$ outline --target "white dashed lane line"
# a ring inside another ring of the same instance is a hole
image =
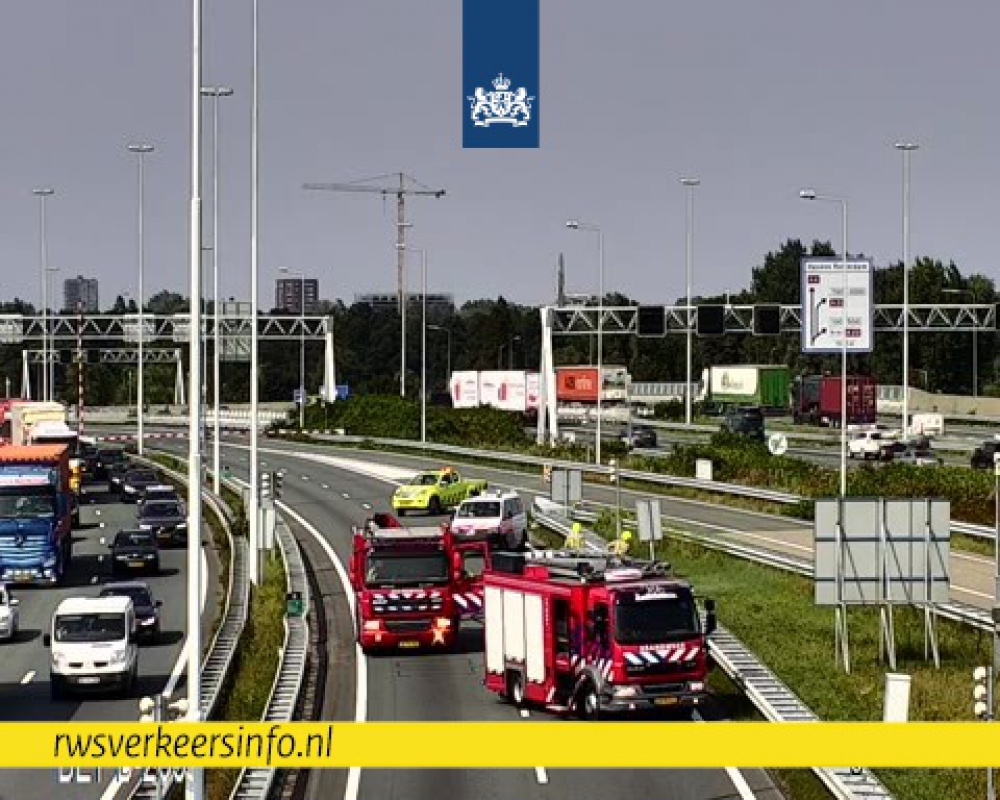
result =
[[[534,769],[537,782],[540,784],[544,785],[548,783],[548,778],[546,768],[537,766]],[[529,718],[529,712],[525,709],[520,709],[519,712],[521,717],[526,719]]]
[[[330,488],[329,484],[323,483],[322,485],[322,489],[327,490]]]
[[[36,674],[35,670],[31,670],[26,673],[23,677],[20,682],[23,685],[30,683],[34,678]]]
[[[350,494],[346,492],[342,492],[342,497],[345,499],[350,499]]]
[[[370,510],[372,508],[372,504],[365,502],[366,503],[362,503],[362,507],[366,510]]]

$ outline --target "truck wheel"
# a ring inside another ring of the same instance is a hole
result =
[[[432,515],[440,515],[442,512],[442,508],[440,499],[436,496],[433,496],[430,501],[428,505],[428,513]]]
[[[582,720],[592,721],[600,718],[600,700],[597,692],[596,687],[592,681],[587,680],[578,692],[576,702],[576,712]]]
[[[61,678],[58,675],[50,674],[50,699],[54,702],[62,702],[66,697],[66,692]]]
[[[522,673],[515,670],[511,670],[507,672],[506,687],[506,700],[517,708],[521,708],[525,705],[524,690],[524,681]]]

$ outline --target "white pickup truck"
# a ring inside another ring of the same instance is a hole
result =
[[[860,458],[864,460],[874,459],[878,460],[883,458],[886,451],[893,447],[895,439],[889,437],[881,430],[867,430],[855,433],[848,443],[848,456],[853,459]]]

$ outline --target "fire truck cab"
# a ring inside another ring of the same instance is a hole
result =
[[[353,528],[353,548],[350,563],[350,579],[355,592],[356,636],[362,650],[427,648],[446,650],[452,646],[457,637],[461,614],[453,598],[453,587],[462,577],[460,560],[456,558],[450,534],[446,527],[405,527],[391,514],[376,514],[362,526]]]
[[[705,599],[706,620],[703,626],[691,585],[670,576],[668,564],[632,561],[608,555],[548,551],[536,553],[494,554],[491,567],[484,572],[485,686],[516,705],[534,703],[561,711],[571,711],[586,719],[595,719],[605,712],[627,711],[653,707],[692,708],[705,702],[708,667],[707,639],[716,627],[715,601]]]

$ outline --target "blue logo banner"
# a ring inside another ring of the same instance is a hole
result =
[[[539,71],[539,0],[463,0],[463,148],[538,148],[540,94]]]

